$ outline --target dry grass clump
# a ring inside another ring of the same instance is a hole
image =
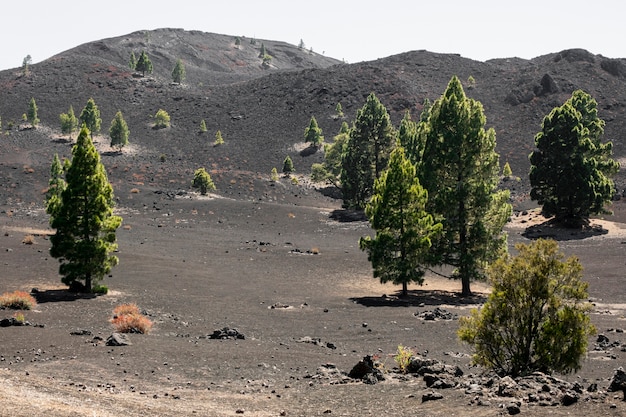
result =
[[[152,321],[142,314],[136,304],[131,303],[129,304],[123,304],[116,307],[113,311],[113,317],[110,321],[118,333],[136,333],[145,334],[149,332],[153,325]]]
[[[32,245],[36,243],[34,235],[30,234],[23,237],[25,238],[22,239],[22,243],[28,245]]]
[[[24,291],[15,291],[8,294],[8,292],[0,295],[0,307],[2,308],[20,310],[30,310],[34,308],[37,304],[35,298],[28,293]]]

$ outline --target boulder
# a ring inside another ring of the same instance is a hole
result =
[[[608,389],[609,392],[613,392],[622,391],[624,395],[623,401],[626,401],[626,373],[622,367],[618,367],[620,368],[616,369]]]
[[[128,335],[126,334],[118,333],[114,333],[108,337],[106,341],[106,345],[109,346],[125,346],[130,345],[132,344]]]

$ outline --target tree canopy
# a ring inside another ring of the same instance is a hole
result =
[[[461,318],[459,332],[460,339],[472,345],[475,350],[473,361],[477,364],[492,368],[498,373],[512,376],[527,375],[535,371],[547,373],[555,372],[568,373],[580,369],[587,350],[587,339],[595,330],[589,319],[590,304],[586,302],[588,283],[582,281],[582,267],[577,257],[571,257],[564,261],[555,241],[540,239],[528,245],[521,244],[515,245],[519,253],[516,257],[505,256],[494,263],[488,270],[489,281],[492,285],[492,290],[487,301],[480,310],[472,310],[471,316]]]
[[[211,191],[216,189],[215,185],[212,180],[209,173],[207,172],[205,168],[198,168],[194,173],[194,177],[192,181],[192,186],[200,190],[201,195],[206,195],[208,191]]]
[[[418,176],[422,185],[428,192],[427,211],[443,223],[443,234],[433,242],[433,263],[456,267],[453,277],[461,279],[463,295],[471,295],[470,281],[483,278],[484,265],[500,257],[506,251],[507,237],[502,230],[511,215],[508,191],[498,191],[499,171],[499,157],[495,151],[496,139],[494,129],[485,129],[486,120],[481,102],[466,97],[459,79],[455,76],[451,79],[445,92],[430,108],[427,121],[419,125],[424,147],[423,155],[418,165]]]
[[[310,143],[314,147],[318,147],[322,145],[324,138],[322,134],[322,130],[319,126],[314,116],[312,116],[310,122],[309,127],[305,128],[304,133],[305,143]]]
[[[65,187],[61,193],[59,203],[51,212],[51,225],[55,230],[55,234],[50,237],[51,246],[50,251],[51,256],[60,260],[59,272],[62,276],[62,282],[71,287],[90,292],[94,287],[111,269],[119,260],[111,253],[117,248],[116,239],[116,230],[122,222],[122,218],[113,214],[113,189],[107,178],[105,169],[100,161],[100,157],[90,137],[89,131],[84,125],[72,150],[72,158],[65,171]]]
[[[153,71],[153,67],[152,63],[150,59],[145,51],[142,51],[139,57],[135,66],[135,70],[141,72],[144,77],[146,73],[151,74]]]
[[[425,211],[426,202],[428,198],[427,191],[422,188],[416,175],[415,167],[406,157],[402,146],[392,150],[388,167],[375,182],[374,192],[364,211],[377,235],[373,238],[368,236],[360,239],[359,246],[368,253],[368,259],[372,264],[375,277],[380,278],[381,283],[392,282],[397,285],[402,285],[402,295],[407,296],[407,284],[413,282],[422,284],[431,243],[431,239],[441,231],[442,223],[435,223],[432,216]]]
[[[185,67],[181,59],[178,59],[172,71],[172,78],[174,83],[180,84],[185,80],[186,76],[186,72]]]
[[[612,200],[615,190],[611,177],[619,170],[619,163],[612,159],[612,142],[600,143],[604,130],[604,121],[597,116],[597,103],[590,95],[578,89],[562,106],[554,108],[543,120],[542,129],[535,137],[536,150],[530,154],[531,168],[530,172],[531,198],[542,205],[544,214],[548,216],[555,216],[556,221],[571,227],[581,227],[590,215],[605,212],[604,206]]]
[[[85,125],[90,133],[92,138],[94,134],[98,134],[100,131],[102,121],[100,117],[100,111],[93,98],[90,98],[85,106],[81,112],[79,119],[80,123]]]
[[[39,124],[40,120],[38,117],[38,108],[36,102],[34,98],[31,98],[27,114],[27,121],[32,124],[30,126],[35,127]]]
[[[73,107],[70,105],[69,109],[67,113],[61,113],[60,116],[61,130],[62,134],[68,134],[69,139],[72,140],[72,135],[78,128],[78,120],[75,115]]]
[[[128,144],[128,140],[130,132],[127,125],[126,121],[124,119],[121,111],[118,111],[115,116],[111,123],[109,131],[109,135],[111,139],[110,145],[113,147],[116,147],[121,151],[122,148]]]

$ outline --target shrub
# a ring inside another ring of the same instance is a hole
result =
[[[24,314],[20,312],[16,312],[13,316],[14,320],[21,325],[23,325],[25,322],[26,321],[25,316]]]
[[[153,325],[152,321],[142,314],[136,304],[124,304],[116,307],[113,311],[113,317],[110,321],[118,333],[136,333],[145,334],[149,332]]]
[[[0,307],[9,309],[24,310],[30,310],[34,308],[37,303],[34,297],[28,293],[23,291],[15,291],[11,293],[5,293],[0,296]]]
[[[35,238],[34,236],[29,234],[29,235],[24,236],[23,240],[22,238],[22,243],[28,245],[32,245],[36,243]]]
[[[96,285],[92,288],[91,292],[95,294],[97,294],[104,295],[108,293],[108,287],[105,285]]]
[[[163,109],[159,109],[155,115],[154,117],[155,121],[155,128],[159,129],[169,127],[170,123],[170,117],[168,113],[164,110]]]
[[[399,345],[397,349],[396,355],[394,356],[394,360],[402,373],[406,373],[411,362],[412,357],[414,356],[414,352],[411,348]]]
[[[275,181],[274,182],[278,181],[279,177],[278,178],[278,173],[276,167],[273,167],[271,171],[270,177],[271,181]]]
[[[487,301],[480,310],[474,309],[469,317],[461,317],[458,334],[461,340],[474,346],[473,363],[494,369],[498,374],[514,376],[527,375],[535,371],[569,373],[580,369],[587,350],[587,337],[595,331],[589,317],[590,304],[586,302],[588,283],[582,281],[582,267],[578,259],[573,256],[564,261],[555,241],[540,239],[528,245],[520,244],[515,246],[519,254],[515,257],[505,256],[489,267],[488,274],[493,289]]]

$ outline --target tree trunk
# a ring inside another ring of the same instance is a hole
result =
[[[402,285],[402,297],[407,297],[408,295],[408,287],[407,282],[403,282]]]

